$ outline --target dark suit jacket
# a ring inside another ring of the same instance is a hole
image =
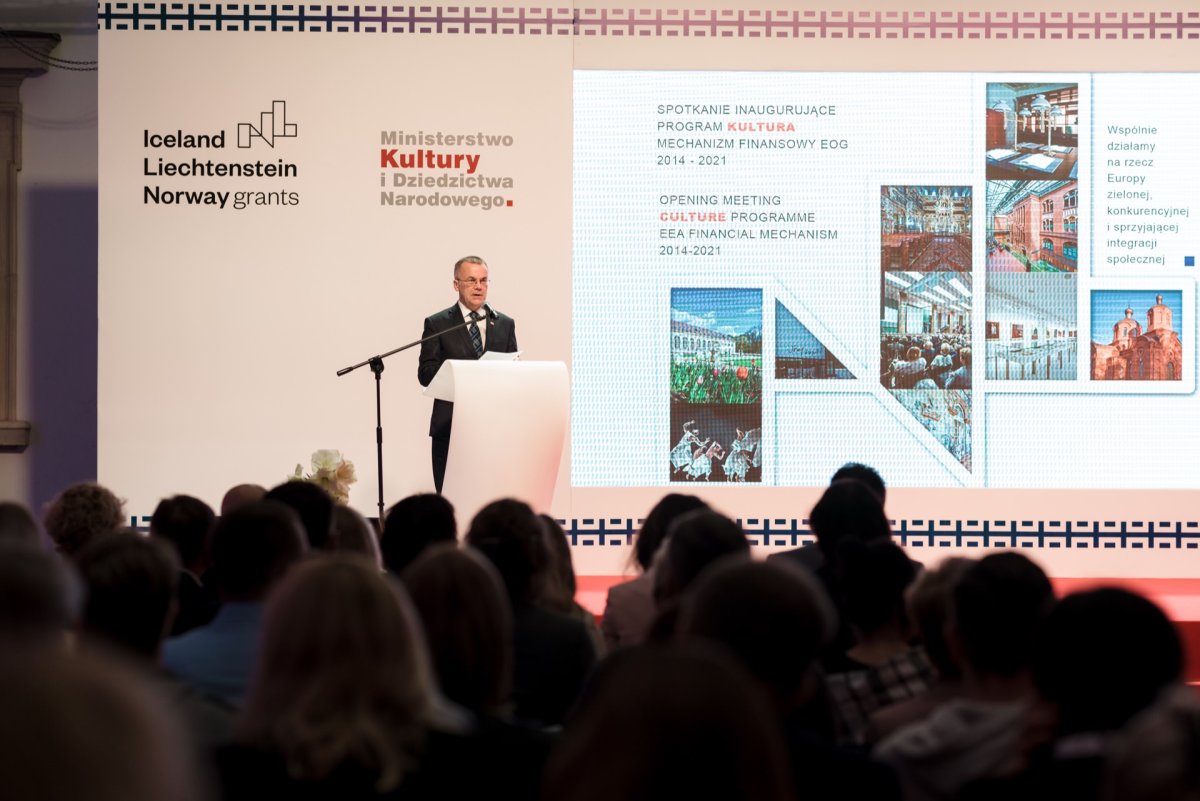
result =
[[[467,327],[462,327],[422,344],[419,358],[418,379],[422,386],[428,386],[446,359],[476,360],[476,356]],[[518,350],[513,318],[497,313],[496,319],[486,321],[487,327],[485,350],[489,352],[514,352]],[[464,322],[459,306],[456,302],[452,307],[425,318],[422,338],[450,329]],[[453,403],[435,399],[431,419],[429,436],[448,440],[451,431]]]

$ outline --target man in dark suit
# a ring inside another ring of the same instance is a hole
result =
[[[422,339],[446,331],[422,344],[419,361],[418,379],[422,386],[428,386],[446,359],[476,360],[485,352],[514,352],[518,350],[514,321],[505,315],[494,312],[486,303],[489,283],[487,266],[483,259],[476,256],[467,256],[456,262],[454,270],[454,286],[459,299],[452,307],[425,318]],[[452,424],[453,403],[435,399],[430,424],[430,436],[432,440],[432,464],[436,490],[441,492],[445,471]],[[471,325],[462,327],[470,319]]]

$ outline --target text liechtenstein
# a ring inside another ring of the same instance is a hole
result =
[[[143,156],[142,161],[142,175],[158,177],[273,177],[277,179],[291,179],[299,174],[299,167],[280,158],[265,162],[261,158],[250,161],[224,161],[197,155],[172,159],[168,156]],[[219,191],[215,188],[144,186],[142,200],[144,204],[161,205],[207,205],[241,209],[253,205],[295,205],[300,203],[300,194],[295,192],[266,192],[255,189],[233,192]],[[204,133],[155,133],[145,129],[142,133],[142,146],[147,150],[223,150],[226,145],[226,132]]]

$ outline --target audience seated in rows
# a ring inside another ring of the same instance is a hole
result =
[[[883,385],[888,388],[898,390],[921,389],[970,389],[971,357],[970,336],[958,334],[904,335],[886,335],[881,342],[880,374]]]
[[[117,496],[93,484],[65,489],[46,521],[56,544],[49,549],[17,509],[0,515],[0,783],[13,798],[368,799],[476,798],[535,799],[685,798],[1108,801],[1196,799],[1195,740],[1200,707],[1180,684],[1184,654],[1176,631],[1157,606],[1132,593],[1108,587],[1054,599],[1049,580],[1033,562],[1015,551],[946,560],[926,572],[893,543],[877,473],[860,465],[857,476],[840,471],[808,515],[818,542],[766,562],[754,560],[741,526],[688,496],[668,496],[651,511],[635,548],[645,592],[610,592],[604,627],[620,645],[597,664],[599,633],[581,617],[567,537],[557,522],[510,498],[488,504],[467,526],[466,544],[456,543],[454,510],[437,495],[401,500],[389,513],[380,548],[374,528],[356,512],[329,504],[329,526],[306,532],[296,511],[249,491],[211,527],[208,507],[188,496],[167,497],[155,512],[151,537],[121,529]],[[166,641],[188,573],[215,587],[222,606],[213,620]],[[654,619],[645,643],[637,621]]]

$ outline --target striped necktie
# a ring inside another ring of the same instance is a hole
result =
[[[480,331],[477,322],[481,317],[478,312],[472,311],[469,316],[472,322],[468,329],[473,347],[477,358],[482,356],[484,349]]]

